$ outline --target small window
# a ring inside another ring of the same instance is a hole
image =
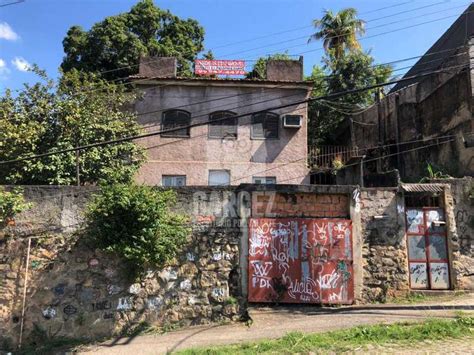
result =
[[[263,113],[259,113],[252,116],[251,133],[251,138],[262,139],[277,139],[279,131],[279,116],[276,114],[268,112]]]
[[[180,127],[185,127],[185,128],[173,131],[166,133],[162,133],[161,136],[166,137],[190,137],[190,130],[189,126],[191,122],[191,116],[189,112],[181,110],[170,110],[163,113],[162,118],[162,122],[161,129],[164,131]]]
[[[162,178],[162,186],[172,187],[181,186],[186,186],[186,176],[182,175],[163,175]]]
[[[237,138],[237,124],[238,120],[234,117],[235,113],[227,111],[219,111],[210,114],[209,133],[209,138]]]
[[[209,186],[223,186],[230,185],[230,172],[227,170],[210,170],[209,173]]]
[[[276,184],[276,177],[253,177],[252,180],[253,183],[256,184]]]

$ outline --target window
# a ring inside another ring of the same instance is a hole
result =
[[[163,113],[161,129],[165,131],[179,127],[185,126],[189,126],[191,122],[191,116],[189,112],[181,110],[170,110]],[[185,128],[170,132],[160,134],[164,137],[190,137],[190,127]]]
[[[259,113],[252,116],[251,133],[251,138],[262,139],[277,139],[279,130],[279,116],[276,114],[268,112]]]
[[[209,186],[215,186],[222,185],[220,186],[230,185],[230,172],[227,170],[210,170],[209,173]]]
[[[276,177],[253,177],[252,180],[253,183],[256,184],[276,184]]]
[[[238,120],[234,117],[235,113],[227,111],[219,111],[210,114],[209,133],[209,138],[237,138],[237,124]],[[228,119],[224,118],[228,117]]]
[[[162,178],[162,186],[172,187],[179,186],[186,186],[186,176],[184,175],[163,175]]]

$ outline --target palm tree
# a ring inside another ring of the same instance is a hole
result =
[[[326,53],[333,49],[336,60],[341,58],[344,54],[347,48],[349,50],[359,49],[360,45],[357,39],[357,34],[365,34],[365,22],[357,18],[357,10],[353,8],[347,8],[340,11],[335,14],[329,10],[325,10],[324,16],[320,19],[313,20],[313,24],[316,29],[320,30],[310,36],[308,43],[314,40],[318,40],[323,39],[323,43]]]

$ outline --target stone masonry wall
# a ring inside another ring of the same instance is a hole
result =
[[[26,198],[34,203],[34,207],[16,217],[16,225],[3,230],[0,241],[0,347],[5,349],[17,343],[19,338],[28,236],[32,238],[25,312],[24,343],[43,342],[55,337],[67,337],[95,339],[129,331],[143,322],[165,326],[199,324],[239,318],[240,286],[238,265],[239,255],[239,229],[236,217],[232,212],[235,207],[232,201],[226,201],[227,189],[182,189],[178,191],[178,207],[189,214],[196,213],[193,223],[193,231],[188,245],[176,261],[161,270],[150,270],[139,280],[131,280],[118,258],[91,247],[74,232],[81,226],[83,208],[95,189],[67,187],[26,187],[25,192]]]
[[[25,197],[35,205],[16,217],[16,224],[0,232],[0,349],[16,344],[19,340],[28,237],[32,237],[26,298],[24,337],[25,342],[43,341],[62,336],[91,339],[111,336],[132,330],[142,322],[168,327],[237,319],[246,312],[248,277],[248,217],[273,217],[351,218],[353,231],[354,287],[357,302],[383,301],[388,297],[403,294],[409,290],[403,194],[396,188],[368,188],[360,190],[351,186],[241,185],[237,188],[189,187],[177,189],[178,201],[176,209],[192,217],[192,234],[186,247],[178,258],[161,270],[148,270],[140,280],[131,280],[118,258],[91,247],[77,232],[83,224],[83,210],[97,188],[75,187],[25,187]],[[446,194],[448,225],[452,230],[452,262],[457,288],[473,288],[474,263],[472,238],[474,234],[472,194],[472,179],[443,180],[451,184],[451,193]]]
[[[388,297],[399,295],[407,291],[409,287],[407,256],[407,251],[405,237],[404,201],[401,194],[395,189],[362,189],[361,194],[361,214],[362,236],[363,243],[362,248],[363,266],[364,272],[363,293],[365,301],[384,301]]]
[[[433,180],[433,182],[448,184],[450,187],[446,197],[446,205],[452,209],[452,225],[449,226],[452,237],[451,243],[453,259],[452,266],[454,270],[454,279],[457,288],[464,289],[474,290],[474,180],[471,176],[460,179],[453,179]]]

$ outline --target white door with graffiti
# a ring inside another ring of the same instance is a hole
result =
[[[411,289],[450,289],[450,274],[448,258],[447,238],[444,209],[440,208],[408,208],[406,211],[407,233],[408,258],[409,262],[410,284]]]

